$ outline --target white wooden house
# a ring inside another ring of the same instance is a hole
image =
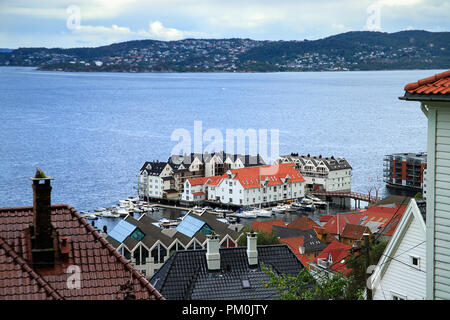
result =
[[[405,85],[405,95],[399,99],[410,101],[417,101],[421,103],[421,109],[428,119],[426,197],[427,201],[427,267],[427,299],[450,299],[450,70],[418,81]]]
[[[424,200],[418,201],[411,199],[390,241],[384,251],[373,274],[370,278],[372,285],[372,294],[373,300],[426,300],[426,239],[425,208],[426,204]]]

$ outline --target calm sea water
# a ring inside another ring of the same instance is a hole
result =
[[[177,142],[170,141],[174,129],[184,128],[193,135],[194,120],[202,121],[203,129],[219,129],[225,137],[226,129],[280,129],[279,148],[281,154],[293,153],[345,157],[353,167],[352,190],[365,193],[368,185],[383,186],[382,177],[383,156],[390,153],[426,151],[426,120],[417,103],[400,101],[405,84],[438,73],[442,70],[411,71],[226,74],[222,73],[180,74],[79,73],[45,72],[29,68],[1,67],[0,72],[0,207],[32,205],[31,177],[38,166],[53,177],[52,203],[67,203],[82,211],[108,206],[134,194],[133,185],[142,163],[148,160],[166,160]]]

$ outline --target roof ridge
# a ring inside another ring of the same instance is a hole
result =
[[[20,266],[25,272],[29,274],[31,278],[37,282],[38,286],[45,290],[47,294],[51,296],[57,300],[64,300],[64,298],[40,275],[32,269],[24,259],[14,251],[4,239],[0,237],[0,247],[2,247],[9,256],[13,259],[15,263],[20,265]]]
[[[71,214],[75,216],[84,227],[93,234],[94,238],[100,242],[103,246],[109,250],[111,254],[119,260],[123,264],[125,268],[129,270],[134,277],[145,287],[158,299],[165,300],[165,298],[147,281],[143,275],[136,271],[129,261],[127,260],[115,250],[113,246],[94,229],[73,207],[69,205],[64,205],[70,210]]]

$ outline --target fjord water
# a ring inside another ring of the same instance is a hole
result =
[[[442,71],[436,70],[354,72],[260,73],[76,73],[38,71],[32,68],[1,67],[0,75],[0,207],[32,205],[31,177],[39,166],[48,175],[53,176],[52,203],[68,203],[80,211],[109,206],[135,193],[134,182],[144,161],[158,160],[165,161],[177,142],[171,140],[172,131],[180,128],[188,130],[193,138],[195,120],[202,121],[203,130],[218,129],[225,137],[226,129],[279,129],[280,154],[291,153],[345,157],[353,167],[352,191],[366,192],[366,186],[373,185],[383,186],[383,156],[390,153],[426,151],[426,118],[420,110],[419,103],[398,100],[406,84]]]

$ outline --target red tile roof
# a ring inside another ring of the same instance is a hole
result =
[[[305,180],[299,171],[295,169],[295,163],[285,163],[277,165],[271,165],[248,167],[229,170],[233,176],[233,179],[238,180],[243,187],[244,188],[259,188],[267,178],[268,186],[282,185],[285,182],[281,181],[287,177],[291,178],[288,182],[293,183],[305,181]],[[228,174],[226,172],[221,178],[228,178]]]
[[[0,300],[13,299],[35,300],[39,299],[75,299],[92,300],[103,299],[111,300],[124,298],[125,292],[121,291],[121,286],[125,285],[131,280],[133,293],[137,299],[164,299],[143,276],[134,269],[129,261],[123,257],[70,205],[51,205],[51,221],[61,241],[63,237],[68,237],[66,241],[71,245],[63,247],[69,251],[67,263],[60,264],[50,269],[34,269],[32,264],[28,263],[29,249],[26,231],[33,222],[33,207],[0,208]],[[71,274],[65,273],[70,265],[78,266],[81,271],[81,289],[69,289],[67,285],[68,278]]]
[[[352,270],[346,266],[347,261],[348,263],[348,259],[351,254],[352,247],[344,244],[337,241],[333,241],[318,255],[314,261],[317,263],[318,259],[323,259],[327,260],[330,254],[331,256],[332,264],[330,268],[335,271],[346,275]]]
[[[353,213],[339,214],[335,216],[332,217],[327,223],[323,225],[323,228],[327,230],[330,234],[335,234],[333,235],[341,234],[346,224],[350,223],[353,224],[358,224],[360,220],[363,216],[364,212],[355,212]],[[339,226],[339,231],[338,228],[338,224]]]
[[[303,246],[304,240],[304,236],[296,236],[298,237],[294,237],[284,238],[280,239],[280,242],[288,245],[292,251],[302,263],[305,267],[308,267],[308,263],[314,260],[314,258],[310,258],[305,254],[300,254],[299,247]]]
[[[383,231],[384,235],[392,236],[398,223],[403,215],[407,207],[407,203],[402,205],[396,205],[395,207],[377,206],[373,206],[367,209],[362,218],[364,219],[361,223],[361,225],[366,225],[370,222],[380,222],[379,231]]]
[[[202,192],[194,192],[196,193],[192,193],[192,195],[203,195],[206,193]]]
[[[346,224],[342,232],[341,237],[344,238],[357,240],[361,240],[362,238],[364,233],[370,233],[370,229],[368,227],[354,224]]]
[[[319,221],[322,222],[327,222],[334,216],[328,215],[323,215],[321,216]]]
[[[277,226],[286,227],[286,226],[285,222],[281,219],[277,219],[279,220],[261,221],[254,221],[251,226],[253,230],[263,231],[269,234],[272,233],[272,228],[273,226]]]
[[[287,227],[290,228],[302,230],[309,230],[314,228],[315,227],[321,227],[318,224],[308,217],[299,217],[293,221],[290,223],[289,223]]]
[[[438,95],[450,94],[450,70],[440,73],[430,77],[419,80],[416,82],[407,84],[404,89],[406,91],[410,93],[419,94],[440,94]]]

